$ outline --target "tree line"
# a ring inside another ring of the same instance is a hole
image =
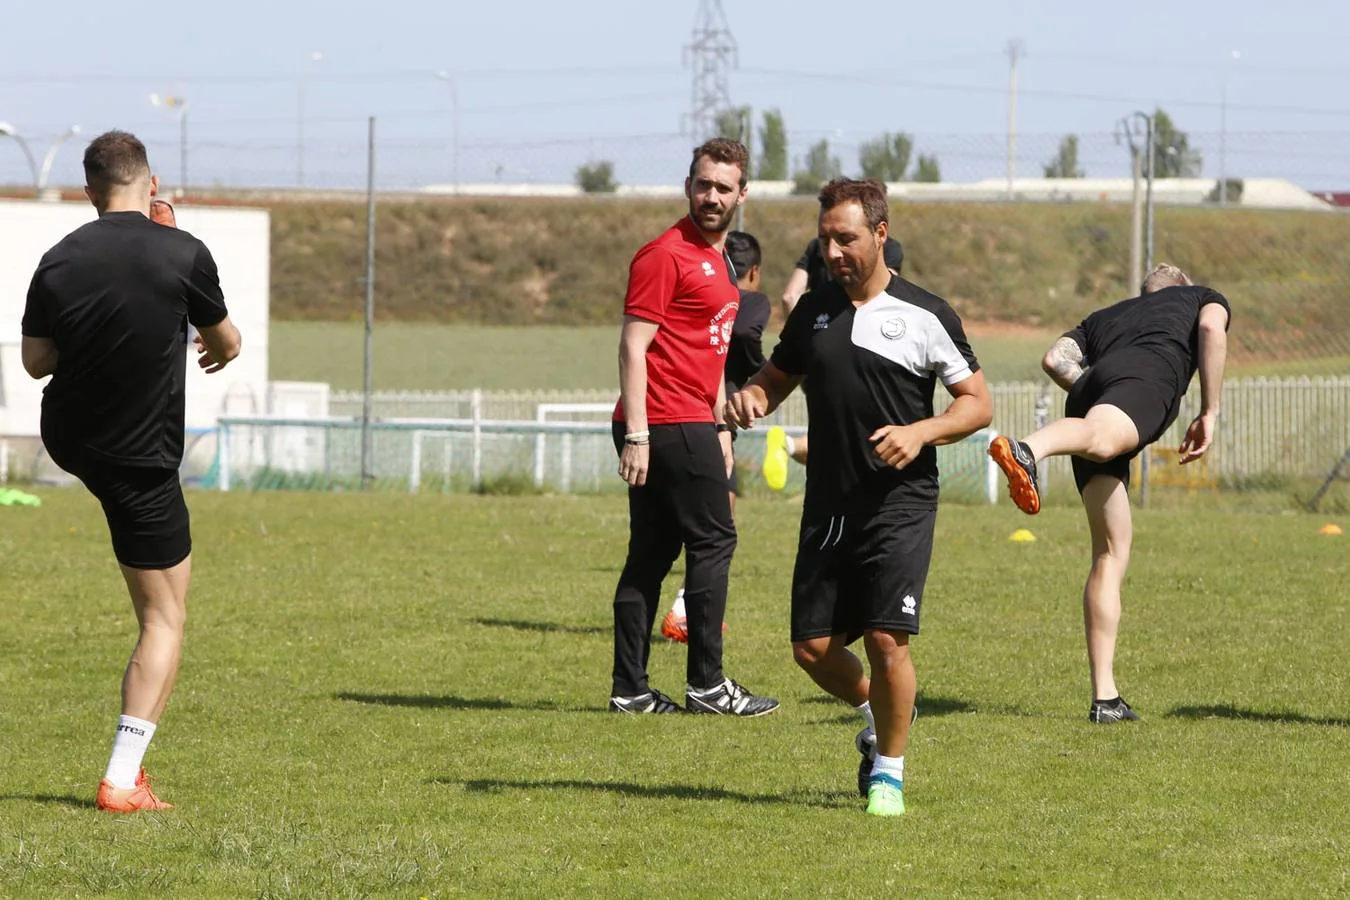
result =
[[[755,149],[751,177],[756,180],[793,182],[793,193],[813,196],[825,182],[845,174],[842,162],[825,137],[809,146],[795,168],[790,165],[787,131],[782,113],[777,109],[763,110],[761,123],[752,136],[752,119],[750,107],[734,107],[719,112],[714,123],[717,136],[739,140]],[[939,183],[942,179],[941,166],[936,153],[915,153],[914,136],[902,131],[885,132],[859,145],[857,171],[861,177],[893,182]],[[1153,117],[1155,139],[1152,147],[1155,178],[1198,177],[1203,161],[1200,151],[1190,146],[1189,135],[1177,128],[1170,116],[1159,107]],[[1086,174],[1079,161],[1079,135],[1069,134],[1062,137],[1056,155],[1041,166],[1045,178],[1084,178]],[[585,193],[609,193],[618,187],[613,164],[608,159],[585,163],[576,170],[576,183]],[[1241,179],[1229,179],[1229,199],[1241,193]],[[1146,170],[1147,160],[1141,161],[1141,169]]]

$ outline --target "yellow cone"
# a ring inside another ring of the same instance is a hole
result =
[[[1343,531],[1341,527],[1333,523],[1328,523],[1319,528],[1319,533],[1323,535],[1334,536],[1343,534]]]
[[[788,465],[789,457],[786,447],[786,432],[781,426],[773,426],[768,431],[766,437],[766,451],[761,470],[767,484],[773,490],[780,491],[785,487],[788,477]]]
[[[1009,540],[1013,542],[1035,542],[1037,539],[1033,533],[1027,529],[1018,529],[1010,535]]]

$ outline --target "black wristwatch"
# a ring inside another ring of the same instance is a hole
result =
[[[732,431],[731,426],[725,423],[716,423],[716,431],[719,433],[728,432]]]

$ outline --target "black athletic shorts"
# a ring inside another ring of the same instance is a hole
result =
[[[829,517],[823,520],[803,520],[793,578],[791,605],[791,638],[794,642],[843,633],[850,644],[870,628],[918,634],[920,609],[932,553],[936,508],[884,507],[867,513]]]
[[[1103,474],[1119,479],[1128,487],[1131,461],[1143,448],[1159,439],[1177,418],[1184,386],[1179,389],[1170,375],[1159,370],[1156,355],[1126,351],[1111,355],[1091,368],[1073,385],[1066,399],[1065,416],[1084,417],[1093,406],[1112,405],[1122,410],[1135,425],[1140,441],[1135,448],[1108,461],[1099,463],[1077,456],[1070,458],[1079,494],[1094,475]]]
[[[108,525],[115,556],[121,565],[137,569],[168,569],[180,563],[191,553],[190,521],[177,468],[139,467],[92,461],[77,453],[65,453],[48,445],[49,456],[63,469],[80,479],[102,505]]]

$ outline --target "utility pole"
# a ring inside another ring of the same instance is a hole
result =
[[[1019,39],[1011,39],[1008,44],[1007,50],[1010,61],[1007,143],[1007,198],[1012,199],[1014,195],[1014,182],[1016,174],[1016,114],[1018,63],[1020,58],[1025,52],[1024,43]]]
[[[693,70],[691,106],[682,123],[682,131],[700,142],[714,136],[717,113],[732,108],[729,86],[729,72],[738,65],[737,44],[729,28],[720,0],[701,0],[691,41],[684,49],[684,64]]]

